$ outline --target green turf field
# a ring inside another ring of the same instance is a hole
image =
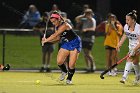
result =
[[[120,73],[118,76],[114,77],[105,76],[105,79],[103,80],[102,81],[99,77],[99,73],[90,74],[78,73],[78,72],[74,75],[73,80],[73,85],[66,85],[65,82],[59,82],[58,79],[60,73],[45,73],[27,72],[0,72],[0,93],[139,93],[140,91],[140,86],[138,85],[136,86],[132,85],[132,82],[134,78],[134,74],[133,76],[132,72],[129,76],[129,81],[125,84],[123,84],[119,83],[119,79],[120,80],[122,75]],[[41,81],[40,84],[36,84],[35,82],[36,80],[40,80]]]
[[[33,36],[19,35],[15,35],[7,34],[6,37],[6,45],[5,49],[6,49],[5,55],[6,55],[5,59],[5,63],[8,63],[12,65],[12,68],[40,68],[41,64],[41,48],[39,38],[39,36]],[[106,61],[105,50],[103,45],[104,39],[104,37],[97,37],[95,40],[95,42],[92,53],[93,53],[94,58],[96,63],[97,69],[104,69],[105,67]],[[79,58],[77,62],[77,68],[85,68],[86,66],[84,59],[83,53],[81,51]],[[58,49],[57,48],[57,43],[55,46],[55,52],[54,50],[53,55],[51,63],[51,68],[58,68],[56,62],[56,58]],[[126,42],[121,49],[121,53],[120,51],[119,56],[121,58],[126,54],[128,49],[127,46],[127,42]],[[2,54],[2,34],[0,34],[0,53]],[[125,62],[118,66],[119,69],[123,69],[124,67]],[[0,65],[2,62],[2,56],[1,54],[0,57]]]

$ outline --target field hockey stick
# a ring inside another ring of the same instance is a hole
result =
[[[46,26],[45,31],[43,37],[44,39],[46,37],[46,33],[48,28],[49,19],[51,18],[48,18],[46,22]],[[42,46],[44,46],[44,43],[42,43]]]
[[[103,79],[104,79],[104,75],[108,72],[119,64],[121,63],[129,57],[129,54],[126,55],[126,56],[121,59],[117,62],[115,63],[117,64],[115,64],[103,72],[101,73],[100,78]]]

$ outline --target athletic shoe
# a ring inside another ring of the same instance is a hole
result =
[[[117,76],[117,73],[116,72],[112,72],[112,76]]]
[[[136,76],[136,77],[133,83],[135,85],[140,84],[140,76]]]
[[[133,81],[133,85],[139,85],[140,83],[140,81]]]
[[[50,68],[46,68],[46,72],[51,72],[51,69]]]
[[[72,81],[67,79],[66,82],[66,84],[72,84]]]
[[[113,76],[117,76],[117,74],[115,70],[111,70],[112,77]]]
[[[94,64],[93,68],[94,72],[96,70],[96,66]]]
[[[88,69],[87,68],[86,73],[92,73],[96,71],[92,69]]]
[[[112,76],[112,74],[109,70],[108,75],[108,76]]]
[[[92,67],[87,67],[86,69],[86,73],[91,73],[95,72],[96,67],[94,66],[90,66]]]
[[[63,81],[64,80],[66,75],[68,74],[64,72],[62,72],[60,78],[59,77],[60,81]]]
[[[42,72],[44,72],[44,67],[41,67],[39,71]]]
[[[120,84],[121,83],[125,84],[126,78],[125,77],[121,77],[123,78],[120,80]]]
[[[117,72],[119,70],[116,68],[114,68],[114,71]]]

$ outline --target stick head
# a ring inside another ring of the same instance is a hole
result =
[[[100,75],[100,78],[103,79],[104,79],[103,75]]]
[[[10,65],[8,63],[5,67],[4,65],[3,72],[4,70],[8,71],[10,69]]]

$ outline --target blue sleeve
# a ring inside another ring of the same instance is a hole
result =
[[[35,12],[30,19],[30,20],[35,21],[40,21],[40,19],[41,17],[39,12]]]

